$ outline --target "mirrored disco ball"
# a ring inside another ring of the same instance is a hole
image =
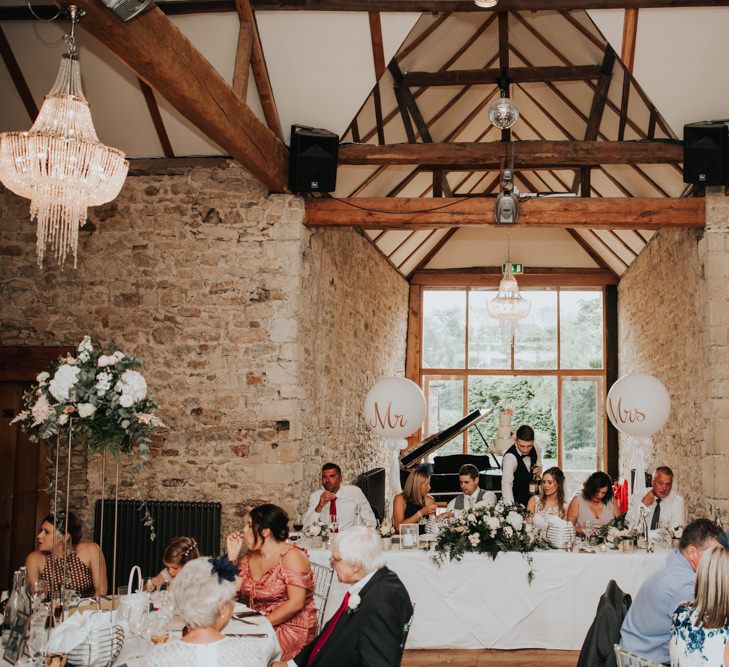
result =
[[[518,121],[519,115],[518,110],[512,101],[506,97],[502,97],[493,103],[489,110],[489,121],[496,127],[503,130],[511,128]]]

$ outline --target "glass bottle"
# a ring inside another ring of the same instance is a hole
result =
[[[538,473],[532,472],[531,479],[529,483],[529,495],[539,495],[541,488],[541,475]]]
[[[31,615],[32,609],[32,603],[28,585],[27,570],[25,566],[21,566],[19,570],[21,582],[21,586],[19,590],[18,603],[16,609],[16,614],[19,611],[29,616]]]
[[[15,570],[13,577],[13,585],[5,609],[2,627],[3,634],[10,631],[14,625],[18,607],[20,602],[21,590],[24,586],[23,577],[23,570]]]

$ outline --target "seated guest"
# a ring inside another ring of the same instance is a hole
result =
[[[660,466],[654,472],[651,488],[644,496],[641,503],[630,504],[626,518],[631,525],[638,525],[641,521],[641,515],[645,516],[649,529],[653,530],[659,528],[659,522],[664,522],[666,526],[671,527],[683,526],[685,522],[685,510],[684,499],[672,490],[674,476],[670,467]]]
[[[192,537],[176,537],[167,545],[162,557],[164,568],[159,574],[147,581],[146,587],[149,592],[153,591],[166,587],[179,573],[185,564],[190,561],[200,557],[196,540]]]
[[[435,501],[428,493],[430,489],[430,467],[426,464],[420,464],[408,476],[402,492],[396,495],[393,501],[393,522],[395,529],[399,530],[400,524],[420,524],[419,530],[420,534],[436,532],[436,513],[437,509]],[[426,519],[422,524],[421,519]]]
[[[316,634],[316,610],[313,599],[314,579],[307,555],[302,549],[287,542],[289,518],[285,511],[273,504],[264,504],[251,509],[241,532],[231,534],[227,539],[227,556],[233,562],[237,562],[244,540],[248,550],[241,560],[239,590],[248,601],[248,606],[264,614],[274,627],[282,652],[282,659],[287,660],[297,654]]]
[[[669,649],[672,667],[697,667],[707,665],[729,665],[729,541],[725,532],[716,537],[721,545],[711,550],[701,561],[696,571],[695,600],[679,606],[672,617],[671,637]]]
[[[154,646],[143,663],[148,667],[178,667],[182,665],[221,667],[240,665],[240,656],[248,653],[246,637],[224,636],[221,631],[229,622],[234,606],[236,567],[224,556],[218,559],[200,558],[190,561],[173,581],[171,588],[177,610],[182,617],[187,629],[183,637]]]
[[[553,515],[565,520],[567,513],[567,506],[564,487],[565,475],[559,467],[552,467],[543,472],[541,490],[539,495],[530,497],[527,506],[529,512],[528,520],[534,523],[535,527],[543,530],[547,528],[549,517]]]
[[[400,663],[405,626],[411,620],[413,609],[407,591],[396,574],[385,567],[381,549],[381,541],[375,533],[363,527],[353,527],[340,534],[333,541],[331,563],[340,582],[350,586],[338,610],[316,638],[287,664],[291,667],[305,667],[312,664],[318,667],[397,667]],[[285,663],[277,662],[271,667],[286,667]]]
[[[309,504],[303,518],[304,530],[315,520],[319,520],[326,524],[336,522],[339,530],[352,526],[357,512],[363,521],[370,521],[375,525],[375,517],[369,502],[359,487],[342,483],[342,475],[340,467],[333,463],[326,463],[322,466],[321,475],[321,481],[324,491],[315,491],[311,494]]]
[[[81,541],[82,527],[78,518],[73,512],[68,513],[67,533],[62,532],[66,529],[66,523],[60,511],[55,519],[53,515],[46,516],[41,525],[41,529],[37,537],[38,549],[30,553],[25,560],[29,584],[41,580],[46,582],[48,586],[47,600],[57,596],[63,585],[64,552],[65,552],[67,576],[66,588],[74,591],[81,597],[105,596],[107,591],[106,567],[104,557],[99,546],[95,542]]]
[[[494,505],[496,501],[495,493],[479,488],[479,483],[480,475],[478,469],[473,464],[464,464],[459,470],[459,484],[462,492],[449,502],[448,507],[448,511],[457,510],[469,510],[475,508],[478,504],[487,505]]]
[[[621,626],[621,644],[627,650],[660,663],[667,663],[669,659],[669,645],[672,615],[680,603],[694,598],[695,573],[704,552],[718,545],[716,537],[721,533],[720,528],[709,519],[698,519],[688,524],[684,529],[678,549],[669,553],[663,565],[646,579],[639,590]]]
[[[567,514],[567,519],[573,523],[578,533],[584,533],[584,529],[588,523],[593,527],[598,527],[606,524],[619,515],[619,509],[613,498],[612,481],[606,473],[599,471],[591,474],[584,483],[582,491],[574,497],[570,503]]]
[[[530,497],[529,486],[533,474],[542,474],[541,454],[534,444],[535,436],[533,428],[527,425],[521,425],[515,433],[516,441],[503,456],[502,465],[502,476],[501,489],[503,502],[509,504],[516,502],[526,506]]]

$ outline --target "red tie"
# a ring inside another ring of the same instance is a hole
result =
[[[309,656],[307,663],[307,667],[310,667],[333,631],[335,627],[347,609],[350,593],[347,591],[340,606],[323,633],[318,638]]]
[[[330,522],[336,522],[337,520],[337,515],[336,498],[332,498],[330,502],[329,515],[330,513]]]

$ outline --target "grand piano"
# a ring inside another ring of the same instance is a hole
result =
[[[479,487],[499,493],[501,488],[501,467],[496,457],[489,453],[481,455],[475,454],[456,454],[439,456],[436,452],[459,435],[467,431],[471,428],[475,428],[489,452],[489,444],[478,427],[478,423],[495,412],[494,408],[489,409],[481,408],[473,411],[455,423],[437,433],[430,435],[400,457],[401,473],[401,480],[403,484],[411,470],[432,455],[433,473],[431,477],[431,495],[439,502],[449,500],[460,492],[458,473],[461,466],[468,463],[475,465],[480,471]]]

